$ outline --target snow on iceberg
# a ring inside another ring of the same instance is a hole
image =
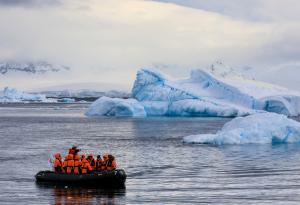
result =
[[[239,117],[232,120],[225,124],[221,130],[215,134],[205,134],[193,135],[184,137],[183,142],[186,143],[215,144],[217,145],[230,144],[240,144],[255,143],[259,144],[270,143],[300,143],[300,123],[294,120],[288,118],[284,115],[273,113],[259,113],[251,115],[244,117]]]
[[[300,115],[300,93],[280,86],[247,78],[233,69],[225,65],[221,62],[215,62],[210,68],[206,69],[208,73],[220,81],[226,84],[237,88],[240,92],[252,97],[256,101],[253,101],[252,108],[257,109],[283,114],[290,116],[296,116]]]
[[[150,69],[142,69],[137,72],[137,76],[132,89],[132,97],[136,100],[136,103],[143,107],[147,116],[202,116],[225,117],[230,117],[245,116],[250,114],[263,112],[265,111],[279,113],[289,116],[298,116],[300,113],[300,93],[278,86],[245,78],[245,77],[236,73],[231,69],[219,62],[209,69],[199,70],[192,70],[190,78],[179,80],[173,80],[157,71]],[[101,104],[96,106],[103,106]]]
[[[7,87],[3,89],[2,96],[0,96],[0,102],[48,102],[48,100],[45,95],[39,94],[32,94],[17,90],[18,89],[12,88]]]
[[[250,107],[257,102],[252,102],[256,100],[250,96],[245,95],[241,93],[234,87],[223,85],[218,81],[214,81],[213,77],[201,70],[194,70],[191,74],[191,78],[177,81],[171,81],[164,75],[150,69],[141,69],[138,73],[132,91],[132,96],[140,102],[144,106],[148,116],[164,115],[169,116],[214,116],[227,117],[244,116],[255,112]],[[238,102],[242,102],[241,105],[232,103],[234,100]],[[243,106],[243,103],[250,105],[247,107]],[[226,98],[231,99],[226,101]]]
[[[94,102],[92,104],[86,113],[87,116],[117,116],[124,116],[141,117],[145,117],[146,115],[144,108],[137,100],[133,99],[126,99],[112,98],[103,96]]]

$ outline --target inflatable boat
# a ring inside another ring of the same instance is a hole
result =
[[[85,174],[72,174],[56,173],[52,171],[42,171],[38,172],[35,176],[37,184],[38,183],[48,184],[67,185],[65,186],[72,185],[77,185],[82,186],[86,185],[95,187],[108,188],[125,188],[126,174],[124,170],[120,169],[115,169],[117,170],[109,171],[95,171],[91,173]]]

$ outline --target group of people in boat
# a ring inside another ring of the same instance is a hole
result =
[[[84,155],[86,154],[78,154],[80,150],[75,146],[73,146],[73,147],[69,149],[69,153],[64,157],[63,161],[59,152],[54,155],[53,168],[56,173],[79,174],[85,174],[89,173],[93,171],[111,171],[115,169],[116,169],[116,161],[114,156],[109,154],[104,154],[102,158],[101,155],[97,155],[97,158],[95,159],[92,154]]]

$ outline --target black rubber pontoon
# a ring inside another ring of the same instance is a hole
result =
[[[116,169],[118,170],[108,171],[95,171],[91,173],[87,174],[73,174],[55,173],[52,171],[42,171],[38,172],[35,176],[37,184],[38,183],[46,183],[50,184],[69,185],[78,185],[82,186],[86,185],[95,187],[108,188],[125,188],[126,175],[125,171],[121,169]]]

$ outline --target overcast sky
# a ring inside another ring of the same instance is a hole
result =
[[[0,60],[7,60],[15,59],[22,60],[46,60],[53,63],[63,64],[72,67],[72,73],[56,81],[52,79],[52,83],[95,82],[106,82],[119,83],[130,86],[135,78],[135,73],[139,68],[156,65],[166,72],[177,77],[188,74],[190,68],[206,66],[216,60],[221,60],[232,66],[250,66],[262,69],[280,64],[291,63],[299,61],[300,51],[300,2],[296,0],[211,0],[207,1],[193,0],[99,0],[0,0]],[[44,82],[31,79],[29,86],[37,86]],[[8,79],[15,84],[16,79]]]

